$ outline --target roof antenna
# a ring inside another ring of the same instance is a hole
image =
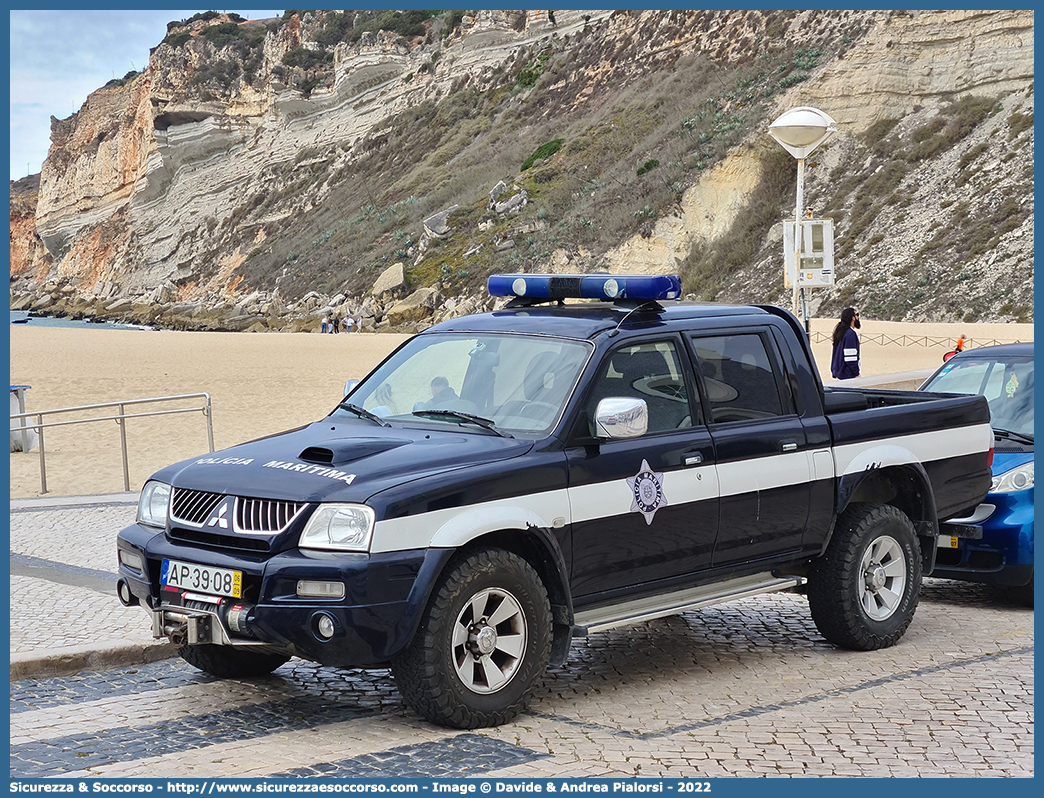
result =
[[[614,337],[619,334],[620,329],[631,315],[641,310],[648,310],[654,312],[659,312],[664,309],[656,300],[649,300],[636,305],[628,311],[618,324],[616,328],[609,333],[609,338]],[[622,305],[623,301],[619,301],[615,304]]]

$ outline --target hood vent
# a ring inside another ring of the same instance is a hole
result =
[[[299,459],[308,462],[326,465],[332,465],[334,453],[331,449],[320,447],[309,447],[300,453]]]
[[[327,466],[334,466],[343,464],[384,452],[408,444],[408,440],[396,440],[365,438],[350,438],[330,441],[321,446],[307,446],[297,457],[302,461]]]

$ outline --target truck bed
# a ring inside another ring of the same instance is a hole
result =
[[[940,521],[969,508],[969,495],[979,497],[971,506],[981,500],[989,489],[991,475],[987,456],[970,444],[971,433],[981,434],[983,425],[990,425],[989,406],[983,396],[905,391],[829,388],[824,390],[824,403],[836,450],[849,444],[865,446],[870,440],[890,449],[909,450],[912,454],[909,468],[920,462],[931,480]],[[844,472],[845,464],[839,462],[839,475]],[[873,462],[862,467],[877,467]]]

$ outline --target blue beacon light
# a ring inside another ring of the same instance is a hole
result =
[[[493,296],[506,296],[537,300],[575,298],[610,300],[669,300],[681,298],[681,281],[677,275],[576,275],[497,274],[489,277],[487,283],[489,294]]]

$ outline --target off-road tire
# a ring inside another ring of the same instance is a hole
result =
[[[903,636],[913,617],[919,598],[922,570],[919,542],[910,519],[897,508],[887,505],[857,503],[849,506],[838,519],[826,552],[814,563],[809,575],[808,596],[812,617],[821,634],[831,643],[847,649],[869,651],[894,645]]]
[[[291,659],[287,655],[268,653],[248,648],[205,644],[207,645],[183,645],[178,650],[179,655],[191,665],[202,671],[221,678],[246,678],[267,675]]]
[[[547,591],[533,567],[521,557],[500,549],[479,549],[450,564],[435,587],[410,645],[390,665],[398,690],[409,707],[430,722],[460,730],[500,725],[511,720],[526,708],[548,663],[552,636],[552,619]],[[501,649],[501,645],[522,655],[515,658]],[[498,622],[491,626],[485,623],[486,618]],[[509,617],[500,622],[499,618],[505,611]],[[480,647],[492,647],[492,651],[484,653]]]

